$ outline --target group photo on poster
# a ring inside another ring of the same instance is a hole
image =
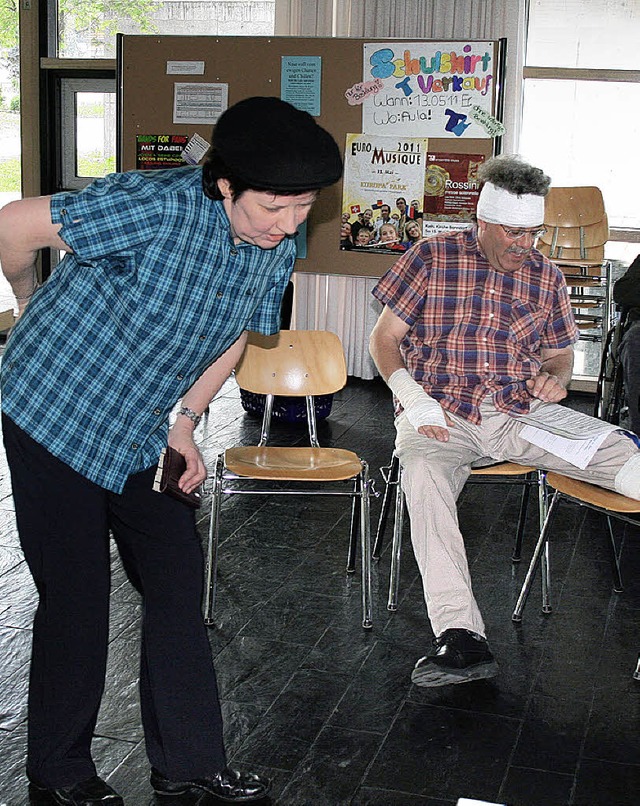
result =
[[[347,134],[346,142],[340,241],[340,249],[349,250],[391,253],[404,251],[422,237],[422,227],[426,157],[428,142],[426,138],[385,137],[362,134]]]

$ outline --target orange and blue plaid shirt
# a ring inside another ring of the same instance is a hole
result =
[[[374,296],[410,327],[400,346],[407,369],[412,377],[447,410],[477,424],[481,421],[479,405],[489,395],[497,409],[511,415],[527,414],[531,397],[526,388],[526,380],[538,374],[542,363],[541,350],[566,348],[577,340],[579,334],[571,309],[565,280],[557,267],[534,249],[522,268],[511,274],[495,270],[479,250],[476,228],[471,228],[460,232],[428,238],[407,251],[386,273],[373,290]]]

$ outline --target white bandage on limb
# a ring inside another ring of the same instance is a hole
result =
[[[640,500],[640,453],[628,459],[624,466],[620,470],[617,474],[614,481],[615,490],[621,494],[636,500]]]
[[[436,426],[444,428],[448,427],[445,419],[444,412],[438,401],[428,395],[420,385],[412,378],[407,370],[403,368],[395,371],[388,379],[387,384],[402,406],[407,419],[416,430],[421,426]]]

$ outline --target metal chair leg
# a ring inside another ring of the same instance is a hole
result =
[[[624,590],[619,562],[617,554],[611,517],[607,515],[606,518],[608,530],[610,550],[610,554],[613,577],[613,588],[616,593],[620,593]]]
[[[217,572],[220,511],[222,491],[222,479],[224,468],[224,456],[220,455],[216,463],[212,496],[209,529],[205,589],[204,616],[205,625],[210,626],[214,624],[213,617],[217,585]]]
[[[374,560],[379,560],[382,549],[382,545],[392,499],[392,491],[393,487],[397,482],[399,467],[399,459],[394,453],[389,467],[381,469],[385,483],[385,489],[374,542],[372,554]],[[384,472],[386,469],[387,472],[386,477]]]
[[[357,548],[359,533],[360,520],[358,503],[358,499],[362,494],[360,483],[357,478],[353,484],[353,493],[351,507],[350,527],[348,552],[346,569],[347,573],[354,573],[355,571]]]
[[[404,495],[401,484],[402,471],[400,465],[398,464],[396,483],[394,528],[392,546],[389,591],[387,609],[392,612],[397,610],[402,539],[404,512]]]
[[[362,462],[362,470],[360,476],[360,486],[361,520],[360,524],[361,548],[362,624],[363,628],[368,629],[372,628],[372,601],[371,578],[371,544],[370,521],[370,483],[368,466],[366,462]]]
[[[549,541],[547,540],[544,545],[540,560],[541,578],[541,584],[542,604],[541,609],[543,613],[548,614],[552,612],[552,607],[550,601],[551,578],[550,577],[550,550]]]
[[[526,522],[526,518],[530,494],[530,486],[529,481],[532,474],[527,474],[527,483],[523,484],[520,509],[517,529],[516,540],[512,556],[512,562],[520,562],[523,538]]]
[[[531,588],[532,581],[539,563],[546,548],[550,526],[556,506],[559,500],[559,493],[555,491],[547,512],[543,526],[540,532],[528,570],[512,616],[512,621],[517,622],[521,621],[524,607]],[[547,567],[542,569],[544,579],[547,576],[548,560],[547,556]],[[547,587],[547,597],[548,595],[548,578],[543,583],[543,598],[545,586]],[[544,600],[543,603],[543,612],[549,612],[544,609]]]

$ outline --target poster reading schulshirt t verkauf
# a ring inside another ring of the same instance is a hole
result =
[[[421,41],[414,42],[364,43],[363,48],[363,79],[364,83],[376,80],[382,84],[378,91],[367,96],[362,103],[362,130],[366,133],[386,136],[399,135],[417,137],[464,139],[475,138],[487,139],[493,136],[481,122],[481,116],[493,120],[495,85],[494,47],[491,42],[463,41],[452,42]]]

